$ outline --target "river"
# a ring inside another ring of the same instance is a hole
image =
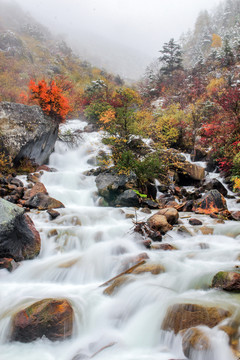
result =
[[[133,225],[132,219],[126,218],[125,214],[135,214],[134,209],[123,209],[97,206],[98,200],[94,176],[85,176],[84,172],[94,167],[92,164],[99,150],[105,147],[101,142],[101,133],[83,133],[79,146],[74,149],[68,148],[66,144],[59,142],[50,158],[50,167],[56,168],[58,172],[45,172],[41,179],[51,196],[65,203],[65,208],[58,211],[62,214],[56,219],[50,222],[48,213],[32,211],[31,216],[41,236],[42,244],[40,255],[36,259],[22,262],[18,268],[11,273],[1,269],[0,276],[0,360],[65,360],[94,358],[99,359],[124,360],[157,360],[186,359],[182,351],[180,337],[161,331],[161,324],[169,306],[176,303],[190,303],[222,307],[231,311],[235,320],[239,316],[240,295],[219,291],[209,288],[213,275],[220,270],[230,270],[240,263],[237,259],[240,254],[240,224],[233,222],[218,224],[215,220],[203,215],[198,215],[204,224],[214,228],[214,235],[203,235],[192,228],[194,236],[184,237],[178,233],[176,227],[165,235],[163,242],[170,243],[179,250],[173,251],[147,250],[132,231]],[[43,298],[55,298],[68,299],[74,310],[74,332],[71,339],[60,342],[52,342],[45,338],[26,344],[8,341],[11,324],[11,318],[15,312]],[[149,255],[148,263],[164,265],[166,271],[158,275],[147,273],[135,276],[135,280],[122,286],[111,297],[103,294],[104,287],[99,286],[134,264],[133,259],[139,254],[144,252]],[[211,329],[203,328],[211,340],[211,351],[193,354],[193,360],[231,360],[235,359],[228,345],[228,336],[217,327]],[[83,129],[86,124],[79,120],[71,120],[64,128]],[[191,228],[188,222],[188,213],[180,213],[183,223]],[[145,219],[150,216],[138,211],[138,219]]]

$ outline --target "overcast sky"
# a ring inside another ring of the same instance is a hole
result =
[[[82,58],[98,66],[119,74],[124,77],[135,79],[142,75],[147,65],[159,56],[158,52],[162,47],[164,42],[168,42],[173,37],[176,41],[185,32],[193,28],[198,14],[203,10],[211,11],[221,0],[0,0],[19,3],[23,9],[28,11],[38,20],[57,34],[64,35],[67,42]]]
[[[83,29],[140,50],[146,53],[147,52],[154,56],[161,47],[163,43],[167,41],[172,37],[176,39],[184,32],[193,27],[197,16],[201,10],[210,10],[221,1],[219,0],[17,0],[24,8],[29,10],[33,15],[49,26],[53,26],[58,32],[67,33]]]

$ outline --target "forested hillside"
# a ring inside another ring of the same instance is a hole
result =
[[[200,152],[209,158],[225,174],[232,175],[235,182],[235,188],[239,190],[240,162],[240,76],[239,72],[240,66],[240,0],[228,0],[217,7],[212,14],[204,12],[199,15],[194,28],[190,33],[182,37],[182,44],[179,44],[172,39],[161,48],[159,58],[148,67],[144,78],[138,86],[146,104],[155,104],[156,108],[152,113],[150,123],[155,123],[155,127],[150,130],[149,135],[156,130],[168,138],[168,145],[195,153]]]
[[[82,91],[86,84],[93,80],[100,79],[113,84],[121,82],[120,76],[114,76],[92,65],[86,61],[82,61],[74,54],[69,46],[60,38],[54,37],[48,30],[15,4],[8,4],[0,1],[0,101],[23,102],[22,95],[28,93],[28,86],[31,79],[38,81],[44,79],[48,83],[54,79],[58,85],[69,99],[73,112],[77,113],[80,105]]]

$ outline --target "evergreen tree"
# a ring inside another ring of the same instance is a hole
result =
[[[229,43],[229,41],[227,38],[224,40],[223,53],[223,65],[226,66],[230,66],[234,64],[235,62],[235,60],[233,52],[231,47]]]
[[[182,54],[180,45],[174,42],[174,41],[173,37],[168,43],[164,43],[163,48],[163,49],[159,51],[159,52],[163,55],[159,57],[159,61],[163,64],[160,70],[163,75],[168,75],[172,74],[173,71],[177,70],[182,69]]]

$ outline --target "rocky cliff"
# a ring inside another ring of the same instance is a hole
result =
[[[41,165],[46,161],[53,150],[58,133],[58,124],[52,119],[44,114],[40,107],[36,106],[30,106],[7,102],[2,102],[0,105],[0,149],[11,156],[14,163],[18,163],[22,158],[28,158]]]

